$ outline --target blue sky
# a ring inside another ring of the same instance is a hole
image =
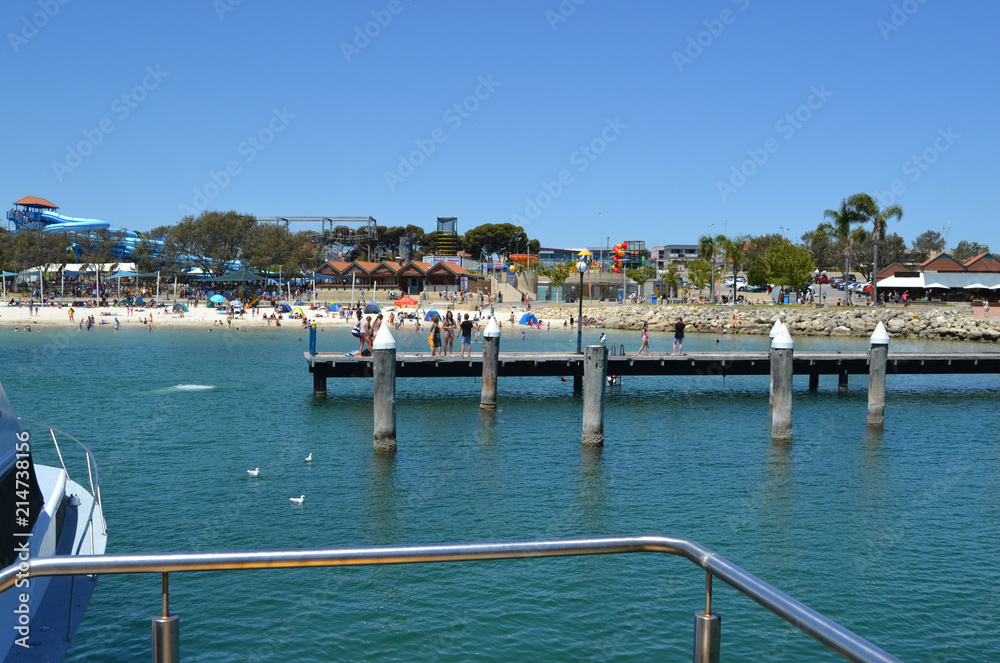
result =
[[[949,246],[964,238],[1000,248],[997,225],[985,206],[998,174],[997,83],[999,4],[975,2],[848,0],[836,3],[742,0],[681,3],[581,0],[487,3],[405,0],[282,3],[247,0],[184,0],[162,3],[7,0],[1,7],[5,152],[0,181],[10,203],[28,194],[51,199],[66,215],[105,219],[117,227],[140,230],[177,222],[185,212],[228,208],[259,215],[372,216],[385,225],[417,224],[432,231],[436,216],[458,216],[460,232],[486,222],[523,224],[545,246],[597,245],[603,242],[693,243],[710,229],[731,234],[781,232],[798,239],[844,197],[862,190],[904,207],[904,219],[890,228],[907,239],[948,226]]]

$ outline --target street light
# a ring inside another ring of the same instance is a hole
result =
[[[814,271],[814,275],[815,281],[819,287],[819,301],[818,306],[823,306],[822,293],[822,281],[819,280],[820,275],[826,276],[826,272],[824,271],[821,272],[817,267]]]
[[[576,270],[580,275],[579,303],[578,314],[578,322],[577,354],[582,354],[582,324],[583,282],[584,274],[588,272],[587,258],[592,254],[585,249],[578,253],[579,260],[576,265]]]

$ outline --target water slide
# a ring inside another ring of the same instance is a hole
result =
[[[84,218],[70,217],[50,211],[44,211],[36,214],[45,225],[43,229],[47,232],[68,231],[86,231],[104,229],[110,229],[110,223],[104,220]],[[136,233],[131,231],[126,231],[126,237],[134,239],[138,237]]]

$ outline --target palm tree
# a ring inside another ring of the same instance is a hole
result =
[[[827,235],[832,237],[839,241],[844,247],[844,257],[845,261],[844,270],[845,275],[850,272],[851,262],[851,250],[852,244],[863,236],[852,227],[863,222],[867,219],[850,205],[847,199],[842,199],[838,210],[828,209],[824,211],[823,215],[828,221],[820,224],[818,229]]]
[[[724,254],[726,262],[730,265],[733,271],[733,296],[732,300],[735,304],[736,298],[737,286],[736,279],[740,270],[745,266],[748,261],[748,252],[750,239],[749,236],[740,236],[729,238],[720,235],[717,239],[719,246]]]
[[[708,234],[700,237],[698,241],[699,249],[701,253],[711,264],[712,268],[712,272],[710,284],[710,298],[713,302],[715,298],[714,284],[715,280],[715,264],[717,253],[719,252],[721,243],[725,239],[725,235],[714,235]]]
[[[878,300],[877,284],[878,268],[878,249],[880,241],[885,235],[885,230],[888,219],[893,218],[900,221],[904,212],[899,205],[892,205],[881,209],[877,200],[866,193],[859,193],[850,197],[848,203],[855,212],[864,221],[869,221],[873,223],[873,232],[872,236],[873,244],[872,297],[872,302],[877,304]]]

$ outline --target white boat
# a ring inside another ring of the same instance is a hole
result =
[[[15,566],[27,560],[54,556],[99,555],[105,552],[107,533],[101,502],[97,466],[89,450],[75,438],[54,428],[17,417],[0,384],[0,546],[1,569]],[[36,577],[18,576],[14,587],[0,594],[0,658],[5,663],[17,661],[61,661],[65,655],[95,589],[97,575]],[[32,452],[37,453],[41,445],[54,446],[60,466],[34,464]],[[90,489],[72,479],[66,464],[81,456],[86,461],[72,468],[73,477],[87,483]],[[59,448],[59,437],[67,438],[80,445],[82,454],[75,448]]]

